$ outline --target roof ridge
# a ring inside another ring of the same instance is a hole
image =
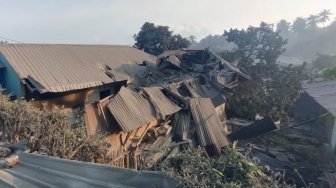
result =
[[[64,43],[8,43],[6,44],[0,44],[0,46],[16,46],[33,45],[41,45],[39,46],[48,45],[53,45],[57,46],[55,45],[66,46],[105,46],[122,47],[128,47],[135,48],[129,45],[119,44],[80,44],[68,43],[70,44]]]

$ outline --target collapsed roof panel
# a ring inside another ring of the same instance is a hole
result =
[[[190,129],[190,123],[191,115],[189,110],[180,110],[180,111],[174,114],[172,118],[172,123],[174,135],[174,140],[177,141],[183,141],[188,140],[188,136]]]
[[[155,110],[151,107],[149,102],[141,95],[134,91],[132,91],[128,88],[122,87],[118,93],[118,94],[111,98],[109,103],[107,106],[109,110],[120,126],[124,132],[129,132],[138,128],[155,120],[156,120]]]
[[[154,108],[158,119],[165,119],[165,116],[172,114],[180,110],[181,108],[175,103],[165,96],[162,92],[161,88],[159,87],[146,87],[141,89],[143,90],[150,101]]]
[[[228,135],[228,138],[232,141],[234,141],[239,140],[237,141],[249,139],[277,129],[277,127],[274,123],[272,119],[269,117],[264,117],[264,118],[251,124],[244,127]]]
[[[31,154],[32,153],[17,152],[19,162],[14,167],[7,169],[0,167],[0,187],[32,187],[36,188],[43,187],[83,187],[87,188],[106,187],[132,187],[134,188],[149,187],[153,188],[158,187],[174,187],[176,186],[175,182],[168,178],[165,172],[159,171],[136,171],[132,169],[121,168],[110,165],[100,164],[64,159],[43,155]]]
[[[197,135],[201,146],[205,147],[209,155],[213,156],[214,155],[219,155],[221,152],[221,148],[229,144],[229,143],[223,129],[221,128],[221,124],[220,120],[215,111],[214,106],[209,98],[192,98],[190,101],[190,108],[194,121],[197,131]]]
[[[106,74],[116,82],[125,81],[129,79],[130,77],[122,73],[118,72],[114,70],[108,70],[107,69]]]

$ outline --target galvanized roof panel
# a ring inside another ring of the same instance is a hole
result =
[[[331,80],[333,81],[316,82],[318,83],[304,84],[303,86],[304,90],[322,106],[332,114],[335,116],[336,116],[336,104],[335,106],[336,100],[336,80]]]
[[[0,51],[19,76],[24,79],[29,76],[34,79],[37,84],[37,88],[41,93],[48,92],[61,92],[98,86],[115,81],[105,74],[104,66],[107,66],[111,69],[127,76],[132,76],[141,69],[146,69],[142,66],[138,66],[144,61],[155,64],[156,58],[144,52],[129,46],[115,45],[84,45],[62,44],[4,44],[0,46]]]
[[[132,91],[128,88],[122,87],[118,93],[118,94],[111,98],[109,103],[107,106],[109,110],[118,123],[121,127],[124,132],[129,132],[138,128],[155,120],[156,120],[155,111],[151,106],[148,100],[141,95],[134,91]]]
[[[200,96],[206,98],[211,98],[211,100],[213,103],[215,107],[217,107],[226,102],[226,101],[225,97],[221,94],[221,92],[216,89],[215,88],[210,86],[210,84],[206,85],[202,85],[199,78],[192,78],[194,79],[187,80],[186,83]],[[189,88],[188,88],[189,90],[191,89]],[[196,97],[198,96],[193,96]]]
[[[188,139],[188,135],[190,131],[190,121],[191,115],[189,110],[180,110],[180,111],[174,114],[172,118],[172,124],[174,135],[174,140],[179,142],[180,141],[184,141]]]
[[[272,119],[269,117],[264,117],[264,118],[251,124],[244,127],[228,135],[228,137],[232,142],[238,140],[238,141],[243,140],[249,139],[277,129],[277,127],[274,123]]]
[[[221,126],[222,125],[219,118],[216,113],[214,106],[209,98],[192,98],[190,101],[190,109],[196,126],[198,138],[201,146],[204,146],[207,151],[209,155],[219,155],[221,151],[219,149],[229,144],[226,136]]]
[[[116,82],[121,81],[125,81],[129,79],[129,76],[126,75],[122,73],[120,73],[114,70],[108,70],[107,69],[106,74],[110,77]]]
[[[176,185],[172,180],[168,179],[166,173],[157,171],[138,171],[130,169],[116,167],[111,165],[97,164],[86,162],[62,159],[49,156],[18,152],[19,162],[13,167],[9,169],[2,167],[2,163],[0,159],[0,187],[26,187],[30,188],[48,187],[52,188],[59,187],[81,187],[85,188],[106,187],[120,188],[129,187],[175,187]]]
[[[141,89],[146,93],[149,98],[147,99],[150,101],[154,108],[158,116],[156,117],[159,119],[165,119],[165,116],[172,114],[182,109],[175,103],[165,96],[162,92],[161,88],[159,87],[146,87]]]

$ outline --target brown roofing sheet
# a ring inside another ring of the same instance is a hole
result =
[[[175,103],[165,96],[162,92],[161,88],[159,87],[147,87],[141,89],[146,93],[149,98],[148,98],[156,111],[156,112],[158,115],[158,119],[165,119],[165,116],[172,114],[182,109]]]
[[[192,98],[190,101],[190,109],[197,129],[197,133],[199,141],[202,146],[208,146],[205,149],[209,148],[208,155],[216,155],[220,154],[220,148],[225,146],[229,144],[228,140],[221,127],[221,123],[219,118],[216,113],[214,106],[209,98]]]
[[[155,120],[156,120],[155,113],[149,102],[143,96],[132,90],[128,88],[122,87],[116,96],[112,98],[107,106],[109,110],[120,126],[124,132],[129,132],[138,128]]]
[[[115,81],[105,73],[102,67],[107,66],[111,69],[127,76],[132,76],[141,69],[145,68],[138,65],[145,61],[155,64],[156,59],[152,56],[144,52],[129,46],[113,45],[82,45],[60,44],[5,44],[0,46],[0,51],[17,73],[23,79],[29,76],[43,87],[37,88],[41,93],[46,92],[61,92],[98,86]]]

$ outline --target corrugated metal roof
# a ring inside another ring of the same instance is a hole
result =
[[[153,106],[156,112],[158,120],[159,119],[165,119],[166,116],[174,113],[182,109],[175,103],[165,96],[162,92],[162,91],[160,87],[146,87],[141,89],[146,93],[149,98],[148,98]]]
[[[114,82],[105,72],[105,66],[111,69],[127,76],[132,76],[146,67],[138,65],[145,61],[154,64],[156,63],[156,58],[144,52],[129,46],[115,45],[83,45],[61,44],[1,44],[0,51],[17,73],[21,79],[25,79],[30,76],[38,90],[42,93],[47,92],[61,92],[92,87],[98,86],[109,83]]]
[[[120,81],[124,81],[129,79],[129,76],[126,75],[122,73],[120,73],[114,70],[108,70],[107,69],[106,74],[116,82]]]
[[[138,128],[155,120],[156,120],[155,111],[151,106],[148,100],[141,95],[136,92],[132,91],[128,88],[122,87],[118,93],[118,94],[111,98],[109,103],[107,106],[109,110],[118,123],[121,127],[124,132],[129,132]]]
[[[228,135],[228,138],[232,141],[239,140],[237,141],[253,138],[257,136],[274,130],[278,128],[277,127],[274,123],[272,119],[269,117],[264,117],[264,118],[251,124],[240,129]]]
[[[188,139],[188,135],[190,130],[190,121],[191,115],[189,110],[181,110],[173,115],[172,121],[172,125],[174,134],[174,140],[177,141],[183,141]]]
[[[222,95],[220,91],[219,91],[215,88],[210,86],[210,84],[206,85],[202,84],[201,83],[199,78],[196,78],[185,81],[202,97],[207,98],[211,98],[211,100],[213,103],[215,107],[217,107],[222,104],[226,102],[226,100],[224,96]]]
[[[225,146],[229,144],[228,140],[221,127],[221,123],[219,118],[216,113],[214,106],[209,98],[192,98],[190,101],[190,108],[195,124],[197,131],[198,139],[201,146],[205,147],[209,155],[218,155],[221,153],[220,149]]]
[[[333,81],[317,82],[318,83],[304,84],[303,86],[304,90],[322,106],[332,114],[336,117],[336,80],[331,80]]]
[[[0,187],[18,187],[33,188],[46,187],[53,188],[60,187],[64,188],[77,187],[85,188],[106,187],[142,187],[175,187],[175,183],[166,177],[166,173],[157,171],[136,171],[131,169],[121,168],[109,165],[96,164],[92,163],[77,161],[62,159],[48,156],[25,153],[18,153],[19,161],[13,168],[6,169],[0,165]]]

